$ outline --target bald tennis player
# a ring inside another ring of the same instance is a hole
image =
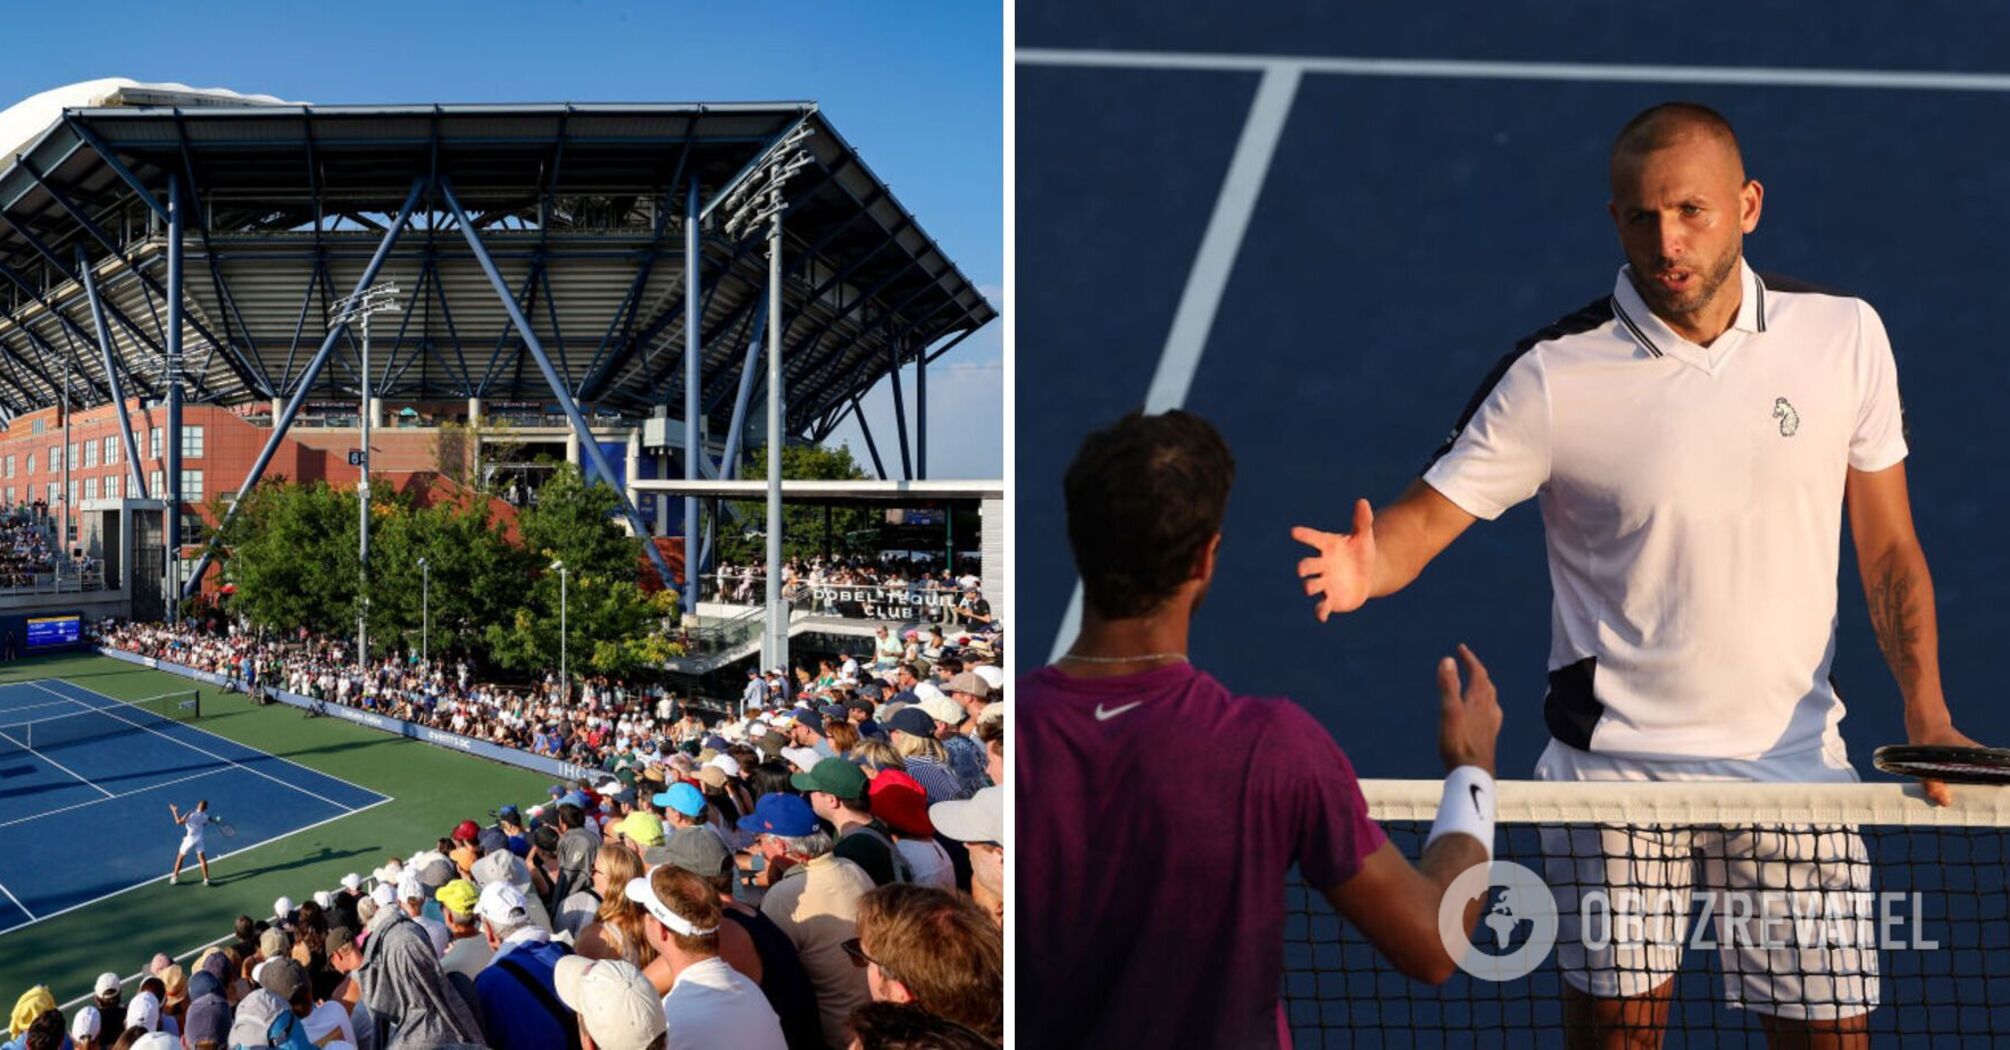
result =
[[[1863,300],[1754,270],[1742,249],[1761,221],[1764,187],[1746,174],[1740,143],[1725,117],[1699,104],[1656,105],[1625,124],[1609,151],[1610,211],[1626,261],[1609,293],[1524,339],[1492,370],[1418,480],[1379,513],[1358,501],[1351,533],[1292,530],[1315,551],[1298,568],[1321,621],[1402,589],[1472,524],[1535,496],[1542,514],[1555,603],[1544,718],[1552,737],[1535,775],[1557,781],[1725,780],[1855,782],[1838,727],[1845,710],[1833,682],[1840,524],[1846,508],[1875,635],[1901,691],[1911,743],[1973,746],[1952,724],[1939,673],[1933,586],[1909,506],[1899,391],[1893,354],[1879,315]],[[1589,951],[1576,937],[1577,894],[1587,889],[1660,893],[1686,907],[1690,892],[1815,887],[1847,909],[1849,892],[1869,890],[1868,860],[1856,835],[1788,831],[1676,835],[1554,828],[1545,832],[1546,877],[1559,896],[1566,1018],[1574,1045],[1640,1045],[1663,1031],[1682,944],[1680,924],[1665,938]],[[1789,944],[1778,950],[1721,949],[1728,999],[1759,1015],[1775,1044],[1862,1046],[1878,996],[1876,952]],[[1699,871],[1692,849],[1732,858]],[[1944,805],[1946,785],[1928,783],[1929,795]]]
[[[1016,819],[1017,1042],[1028,1047],[1267,1047],[1289,1042],[1281,1006],[1286,879],[1293,868],[1401,971],[1419,980],[1441,983],[1454,971],[1437,920],[1450,882],[1490,857],[1493,840],[1495,743],[1502,716],[1484,666],[1465,646],[1437,666],[1440,757],[1448,770],[1441,807],[1416,868],[1371,820],[1351,764],[1328,731],[1291,700],[1239,695],[1188,661],[1189,624],[1214,575],[1234,463],[1222,437],[1201,417],[1175,410],[1161,415],[1132,415],[1087,437],[1065,476],[1068,535],[1084,588],[1083,625],[1064,656],[1015,685]],[[1468,935],[1479,913],[1473,900],[1464,916]]]

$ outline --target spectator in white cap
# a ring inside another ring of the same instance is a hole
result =
[[[494,882],[482,890],[475,907],[494,955],[475,980],[477,1012],[494,1050],[536,1050],[567,1045],[575,1020],[556,1001],[555,965],[571,951],[532,922],[526,895],[508,882]]]
[[[924,699],[920,706],[937,721],[936,737],[946,752],[949,766],[966,792],[972,794],[992,784],[984,772],[985,758],[983,747],[964,733],[974,717],[966,706],[950,695],[945,694]],[[966,672],[953,677],[948,684],[951,689],[962,688],[989,689],[977,677]]]
[[[670,970],[671,986],[660,1002],[671,1047],[732,1047],[747,1050],[788,1050],[778,1017],[760,986],[726,963],[719,955],[719,930],[723,914],[717,893],[704,879],[671,863],[657,866],[648,877],[629,881],[624,894],[647,910],[646,937]],[[845,1035],[841,1028],[835,1033],[825,1030],[831,1046],[845,1045]]]
[[[292,928],[294,911],[296,906],[290,897],[282,896],[275,900],[273,907],[273,918],[269,921],[273,927],[286,930],[290,933]]]
[[[128,1028],[137,1027],[150,1032],[160,1028],[160,1000],[150,992],[141,991],[127,1007],[125,1022]]]
[[[98,1009],[91,1005],[85,1005],[77,1010],[72,1019],[69,1031],[70,1039],[74,1050],[100,1050],[99,1038],[102,1028],[102,1018]]]
[[[160,1031],[153,1031],[127,1045],[132,1050],[179,1050],[178,1042],[175,1037]]]
[[[971,883],[972,898],[1003,928],[1003,882],[1004,852],[1003,787],[984,788],[969,800],[938,803],[930,806],[929,815],[938,833],[961,842],[968,848],[972,870]]]
[[[576,1013],[582,1050],[661,1050],[666,1044],[666,1022],[663,1007],[650,983],[633,964],[620,960],[598,960],[572,956],[559,960],[555,970],[555,983],[559,999]]]
[[[94,996],[92,1004],[99,1012],[104,1030],[107,1034],[124,1032],[126,1008],[122,1001],[122,983],[116,973],[107,972],[99,975],[94,985]]]
[[[407,867],[401,873],[396,886],[396,894],[399,907],[425,930],[435,949],[436,955],[444,955],[453,938],[445,923],[424,914],[425,905],[431,896],[417,867]]]

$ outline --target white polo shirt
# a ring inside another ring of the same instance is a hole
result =
[[[1644,758],[1759,759],[1838,745],[1842,705],[1829,677],[1834,648],[1840,530],[1846,470],[1882,471],[1906,456],[1894,360],[1883,324],[1868,303],[1779,279],[1764,282],[1740,260],[1741,304],[1735,323],[1708,349],[1686,341],[1650,312],[1622,268],[1612,294],[1524,340],[1494,371],[1422,477],[1436,490],[1475,516],[1489,520],[1534,494],[1543,516],[1554,599],[1546,721],[1555,739],[1582,750]]]

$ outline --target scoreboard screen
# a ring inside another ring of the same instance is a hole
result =
[[[80,638],[80,616],[76,615],[45,617],[32,617],[27,619],[27,647],[33,649],[76,644]]]

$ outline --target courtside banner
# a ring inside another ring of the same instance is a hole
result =
[[[594,771],[588,767],[498,745],[396,718],[330,702],[321,702],[282,690],[267,688],[266,694],[281,703],[359,724],[372,729],[459,751],[489,760],[530,770],[566,781],[576,780]],[[222,675],[100,646],[96,651],[107,657],[194,679],[223,688],[234,688],[238,684]]]

